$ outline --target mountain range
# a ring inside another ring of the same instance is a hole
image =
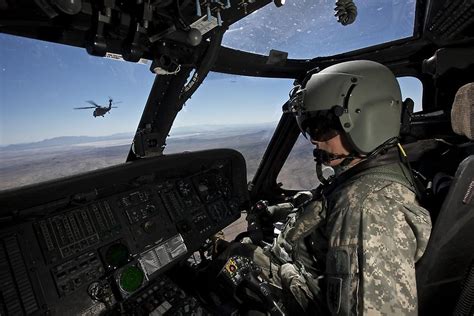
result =
[[[108,136],[93,137],[87,136],[68,136],[49,139],[33,143],[11,145],[0,148],[0,190],[2,190],[85,172],[125,162],[133,139],[133,133],[121,133]],[[266,148],[272,136],[276,123],[226,126],[216,125],[174,128],[171,132],[164,151],[165,155],[187,151],[193,151],[217,148],[230,148],[238,150],[244,156],[247,166],[247,177],[249,181],[253,178]],[[293,150],[278,177],[278,182],[282,182],[284,187],[292,189],[306,189],[314,187],[317,183],[314,173],[307,170],[314,170],[314,163],[312,157],[312,146],[302,137],[295,145]]]
[[[185,138],[191,137],[196,138],[209,138],[210,134],[214,138],[226,137],[245,134],[262,130],[271,130],[275,128],[277,122],[267,122],[269,123],[249,124],[217,125],[202,125],[175,127],[171,130],[168,139]],[[61,146],[61,147],[85,144],[92,144],[96,142],[102,142],[122,140],[126,143],[131,144],[134,136],[134,132],[125,132],[102,136],[61,136],[34,142],[4,145],[0,145],[0,151],[12,151],[30,149],[36,149]]]

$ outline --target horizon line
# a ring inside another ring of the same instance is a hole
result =
[[[5,147],[19,145],[25,145],[39,143],[60,138],[77,137],[77,138],[84,137],[96,138],[103,137],[111,137],[122,134],[135,134],[135,131],[125,131],[121,132],[118,132],[110,134],[96,135],[63,135],[46,138],[35,140],[13,143],[0,143],[0,147]],[[173,127],[175,128],[195,128],[203,126],[213,126],[211,127],[225,126],[230,128],[239,126],[248,126],[270,124],[277,124],[279,121],[265,121],[267,122],[245,123],[219,124],[205,124],[183,125]],[[172,131],[171,129],[168,137],[172,136]]]

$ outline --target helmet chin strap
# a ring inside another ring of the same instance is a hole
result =
[[[357,156],[356,154],[352,154],[348,155],[342,154],[337,155],[317,148],[314,148],[313,153],[314,159],[316,163],[316,174],[319,181],[324,185],[328,185],[331,179],[324,178],[322,170],[322,165],[338,159],[344,159],[339,166],[344,167],[348,166]]]
[[[330,184],[334,178],[349,168],[350,163],[356,158],[360,158],[366,161],[372,160],[385,152],[392,147],[397,145],[402,146],[398,144],[398,137],[393,137],[388,140],[367,155],[362,155],[358,153],[354,150],[348,155],[340,154],[339,155],[330,153],[326,151],[316,148],[313,151],[314,160],[316,163],[316,174],[320,182],[324,185]],[[327,164],[332,161],[339,159],[344,159],[339,165],[333,168],[336,174],[328,179],[324,178],[322,170],[322,165]],[[404,151],[401,150],[402,153],[405,157]],[[338,168],[340,172],[336,169]]]
[[[355,154],[351,154],[347,155],[343,154],[334,154],[318,148],[313,149],[313,155],[314,159],[317,163],[324,164],[326,164],[334,160],[341,159],[345,158],[344,159],[344,161],[340,165],[345,166],[349,164],[353,159],[357,157],[357,155]]]

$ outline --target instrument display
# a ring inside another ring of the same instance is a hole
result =
[[[201,152],[181,154],[152,158],[36,185],[0,194],[0,204],[8,206],[1,213],[16,212],[18,220],[12,225],[0,226],[0,268],[4,271],[0,276],[0,282],[10,287],[0,295],[0,314],[20,314],[49,313],[53,315],[95,313],[116,309],[116,303],[122,302],[121,306],[127,305],[129,301],[136,305],[140,301],[135,296],[151,287],[156,292],[167,295],[158,285],[169,268],[186,259],[201,247],[209,237],[239,218],[241,207],[248,201],[245,164],[242,156],[234,150],[211,150]],[[169,299],[159,305],[162,311],[172,309]],[[192,305],[199,309],[197,301],[193,301]]]

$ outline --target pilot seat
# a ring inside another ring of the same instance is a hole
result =
[[[432,233],[424,255],[416,265],[419,311],[419,315],[474,315],[474,171],[474,156],[471,151],[459,165],[454,175],[450,180],[448,192],[434,223]],[[463,144],[464,148],[473,148],[474,130],[474,83],[470,83],[461,87],[456,94],[451,113],[451,120],[453,131],[458,134],[467,138],[467,141]]]

